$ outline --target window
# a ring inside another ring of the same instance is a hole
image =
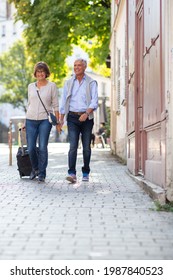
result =
[[[1,36],[4,37],[6,36],[6,26],[4,25],[2,25],[2,31]]]
[[[17,25],[13,24],[13,35],[16,35],[16,26]]]
[[[11,10],[12,4],[9,4],[7,1],[6,5],[7,17],[7,19],[11,19],[12,18],[12,14]]]
[[[105,97],[106,93],[106,83],[104,82],[101,83],[102,91],[102,96]]]

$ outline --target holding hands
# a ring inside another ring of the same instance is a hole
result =
[[[62,126],[64,125],[64,115],[60,115],[59,122],[57,126],[56,127],[57,130],[60,134],[62,130]]]

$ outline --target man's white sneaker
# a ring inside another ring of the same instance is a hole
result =
[[[82,181],[88,182],[89,180],[89,174],[83,173]]]
[[[69,174],[66,178],[66,180],[72,183],[74,183],[78,180],[77,179],[75,174]]]

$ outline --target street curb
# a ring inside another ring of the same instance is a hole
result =
[[[136,176],[132,175],[127,169],[126,172],[141,188],[154,200],[155,200],[159,201],[162,205],[166,203],[166,195],[164,189],[159,186],[148,181],[141,176],[140,175]]]

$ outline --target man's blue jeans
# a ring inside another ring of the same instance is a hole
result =
[[[39,171],[39,176],[46,178],[46,170],[48,162],[48,149],[47,149],[49,137],[52,126],[49,122],[48,119],[42,120],[32,120],[26,119],[26,136],[28,149],[30,160],[31,160],[32,168]],[[38,139],[39,148],[39,152],[37,155],[36,148],[37,140]]]
[[[85,173],[89,174],[90,172],[90,168],[91,148],[91,138],[92,130],[94,122],[92,118],[92,120],[87,119],[84,123],[79,121],[79,116],[77,115],[73,115],[69,113],[67,118],[68,134],[70,145],[70,147],[68,155],[68,162],[69,166],[68,173],[71,174],[76,174],[76,168],[77,154],[79,138],[80,134],[83,148],[83,163],[82,172]]]

